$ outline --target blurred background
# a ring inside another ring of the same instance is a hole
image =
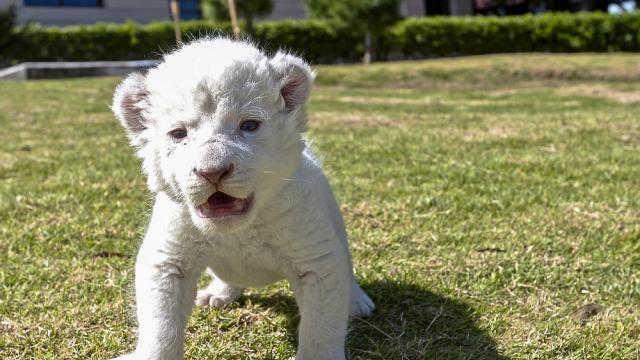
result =
[[[168,0],[0,0],[0,8],[5,8],[11,5],[16,6],[18,24],[33,22],[45,25],[63,25],[86,24],[98,22],[124,22],[130,20],[142,23],[172,19]],[[591,0],[424,0],[398,0],[398,13],[403,16],[460,15],[471,15],[476,14],[500,16],[551,11],[598,11],[614,13],[633,11],[637,1]],[[246,9],[242,7],[247,2],[257,20],[304,19],[309,18],[317,4],[331,3],[331,1],[274,0],[237,1],[241,11]],[[180,18],[187,20],[201,19],[224,20],[229,16],[226,10],[226,0],[180,0]],[[243,16],[251,11],[245,11]],[[309,4],[312,8],[310,14]]]
[[[607,52],[640,50],[640,17],[636,11],[637,1],[585,0],[288,0],[234,0],[242,37],[253,39],[270,51],[282,47],[295,51],[313,63],[340,63],[411,59],[513,52]],[[0,67],[28,61],[57,61],[136,60],[157,59],[161,53],[173,48],[178,41],[208,34],[230,34],[234,32],[227,0],[0,0]]]

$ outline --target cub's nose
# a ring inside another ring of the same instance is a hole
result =
[[[215,185],[221,182],[226,178],[230,177],[233,172],[234,168],[234,164],[230,164],[224,167],[207,169],[202,169],[194,168],[193,171],[195,174],[203,178],[213,185]]]

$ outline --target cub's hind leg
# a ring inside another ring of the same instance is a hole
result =
[[[241,296],[244,289],[242,288],[235,287],[225,282],[219,278],[209,269],[207,269],[207,273],[211,276],[212,280],[208,286],[198,291],[196,299],[196,305],[203,306],[210,306],[218,308],[222,307],[236,300]]]

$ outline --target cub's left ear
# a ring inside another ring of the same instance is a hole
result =
[[[305,105],[308,99],[313,81],[314,75],[310,67],[305,61],[298,57],[288,54],[279,51],[270,61],[275,70],[277,78],[280,82],[280,95],[282,96],[285,106],[286,112],[292,112]]]

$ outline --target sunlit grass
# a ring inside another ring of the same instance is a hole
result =
[[[640,55],[512,55],[356,66],[320,67],[310,109],[312,145],[320,152],[343,208],[349,230],[358,277],[379,307],[371,319],[354,321],[347,346],[351,359],[637,359],[640,355],[640,175]],[[152,201],[121,129],[107,109],[117,78],[0,83],[0,358],[105,359],[133,348],[135,325],[132,309],[133,260]],[[296,306],[285,283],[267,288],[250,291],[240,302],[222,310],[196,309],[188,328],[187,359],[286,359],[295,353]],[[591,317],[574,313],[583,305],[597,303],[603,311]]]

